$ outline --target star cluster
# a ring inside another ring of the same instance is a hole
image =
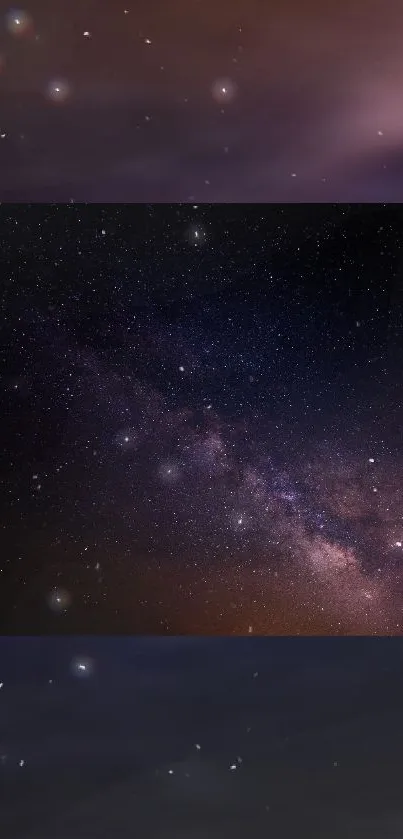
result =
[[[401,441],[401,209],[395,206],[164,206],[100,207],[74,205],[2,207],[2,410],[1,501],[4,547],[1,566],[3,628],[14,631],[108,631],[221,634],[299,634],[402,633],[403,456]],[[194,230],[204,231],[195,247]]]
[[[3,4],[0,19],[0,201],[122,202],[159,201],[401,201],[403,119],[400,105],[403,68],[400,34],[403,22],[402,5],[394,0],[358,0],[324,4],[318,0],[271,0],[265,4],[259,0],[170,0],[169,9],[165,0],[138,0],[132,4],[107,0],[24,0],[22,7]]]

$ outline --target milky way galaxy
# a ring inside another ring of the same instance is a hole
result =
[[[175,206],[97,207],[72,205],[1,208],[3,246],[2,413],[3,622],[12,629],[186,633],[299,634],[400,633],[402,628],[403,560],[403,454],[401,440],[401,211],[399,207],[350,206],[286,207]],[[193,230],[203,230],[203,240],[194,242]]]

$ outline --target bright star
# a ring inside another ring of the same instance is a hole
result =
[[[212,94],[215,101],[219,104],[227,104],[233,101],[236,94],[236,85],[229,79],[219,79],[214,82],[212,86]]]

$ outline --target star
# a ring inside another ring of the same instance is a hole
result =
[[[79,677],[86,677],[90,676],[93,672],[94,666],[93,661],[87,658],[78,658],[73,660],[72,665],[72,670],[73,674]]]
[[[216,102],[222,105],[231,103],[234,99],[237,91],[236,86],[232,80],[228,79],[219,79],[213,82],[212,89],[212,95]]]
[[[47,95],[50,100],[56,103],[64,104],[69,97],[71,92],[70,85],[66,81],[62,80],[50,81],[47,88]]]
[[[32,26],[32,20],[29,14],[23,10],[10,10],[6,17],[6,24],[7,28],[11,34],[18,36],[27,34],[30,30]]]
[[[53,612],[60,613],[64,613],[70,607],[72,600],[71,596],[67,590],[62,588],[56,587],[51,592],[48,596],[47,600],[50,608]]]

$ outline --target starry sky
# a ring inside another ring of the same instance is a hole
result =
[[[403,213],[400,206],[364,205],[168,205],[102,206],[73,204],[0,206],[1,339],[0,344],[1,397],[0,514],[2,530],[1,585],[1,630],[14,633],[279,634],[402,634],[403,553],[402,330]]]
[[[222,839],[274,835],[282,839],[294,837],[342,839],[396,839],[402,832],[403,815],[401,797],[403,680],[401,639],[189,638],[76,638],[0,638],[0,826],[3,839],[75,839],[81,835],[101,839],[115,835],[126,839],[136,832],[154,839],[198,839],[206,835]]]
[[[403,66],[400,35],[403,23],[403,8],[400,0],[326,0],[170,0],[135,0],[31,0],[20,5],[2,3],[0,18],[0,201],[156,202],[329,201],[399,201],[402,196],[402,157],[403,119],[401,101]]]

